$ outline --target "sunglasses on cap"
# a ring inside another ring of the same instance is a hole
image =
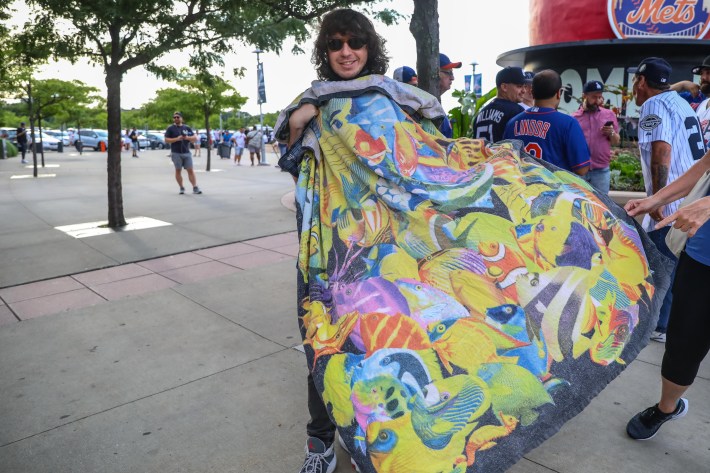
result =
[[[357,50],[362,48],[367,45],[367,41],[365,39],[357,37],[353,37],[346,40],[332,38],[332,39],[327,40],[326,45],[329,50],[335,52],[340,51],[343,47],[346,42],[351,50]]]
[[[178,115],[174,115],[173,118],[174,119],[178,118],[182,118],[182,117]]]

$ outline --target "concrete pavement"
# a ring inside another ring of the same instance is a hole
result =
[[[237,167],[214,158],[214,172],[197,174],[204,195],[178,195],[166,151],[151,151],[134,160],[123,154],[123,183],[126,217],[145,216],[171,224],[167,226],[75,239],[54,227],[106,219],[105,163],[101,153],[47,155],[47,163],[61,166],[43,170],[57,176],[31,180],[11,177],[32,172],[22,167],[17,158],[0,162],[0,345],[0,472],[297,472],[302,460],[306,417],[305,363],[295,319],[295,216],[281,201],[292,188],[291,178],[272,167]],[[579,415],[510,470],[515,473],[682,472],[710,472],[707,426],[710,421],[710,364],[703,364],[701,375],[689,392],[690,411],[687,417],[664,426],[656,439],[638,443],[625,437],[625,423],[632,415],[656,401],[663,345],[651,342],[638,359]],[[350,471],[348,460],[339,449],[339,473]],[[204,156],[195,168],[204,167]]]

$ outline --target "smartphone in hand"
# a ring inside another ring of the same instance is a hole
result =
[[[613,124],[613,121],[607,121],[604,125],[605,127],[610,126],[614,125]]]

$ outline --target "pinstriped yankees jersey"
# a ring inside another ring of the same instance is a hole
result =
[[[651,165],[652,143],[656,141],[662,141],[671,145],[671,156],[667,184],[669,184],[679,177],[699,159],[704,155],[706,150],[699,121],[694,111],[687,102],[674,91],[665,91],[645,101],[640,109],[638,136],[642,168],[647,195],[653,195]],[[683,199],[679,199],[665,206],[663,213],[664,218],[676,211]],[[644,220],[644,228],[648,231],[653,230],[655,223],[647,216]]]

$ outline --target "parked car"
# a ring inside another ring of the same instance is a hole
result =
[[[77,142],[80,142],[84,148],[92,148],[96,151],[100,150],[103,144],[104,149],[107,149],[108,143],[108,135],[107,131],[101,130],[81,129],[77,135]],[[74,143],[78,146],[78,143]]]
[[[0,128],[0,136],[10,141],[13,145],[17,146],[17,141],[16,136],[17,132],[16,128]]]
[[[139,149],[149,149],[150,147],[150,141],[147,137],[142,134],[139,134],[138,137]]]
[[[42,143],[42,149],[47,150],[58,151],[58,146],[60,141],[56,138],[48,134],[43,130],[41,136],[38,130],[35,131],[35,137],[38,141]],[[32,143],[32,136],[28,132],[28,143]]]
[[[68,133],[56,130],[43,130],[46,134],[62,141],[64,147],[65,146],[69,146],[70,144],[70,138]]]
[[[159,132],[149,132],[146,136],[150,143],[150,149],[163,149],[167,148],[167,143],[166,145],[164,134]]]

